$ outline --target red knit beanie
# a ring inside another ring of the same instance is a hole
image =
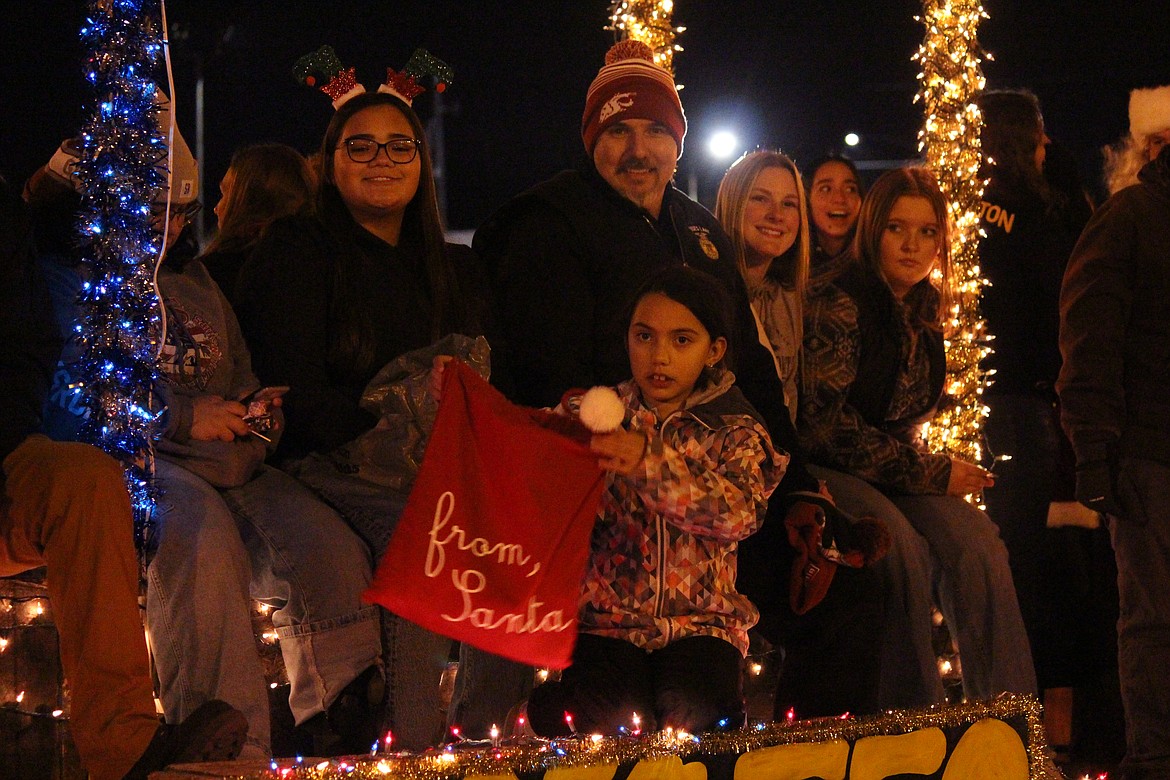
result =
[[[588,89],[581,130],[586,151],[592,155],[598,136],[610,125],[626,119],[648,119],[663,124],[674,138],[681,156],[686,128],[686,121],[676,87],[669,72],[654,63],[651,48],[641,41],[625,40],[613,45],[605,56],[605,63]]]

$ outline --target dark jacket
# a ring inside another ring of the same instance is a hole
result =
[[[921,423],[930,419],[938,408],[945,378],[945,357],[941,334],[915,321],[911,313],[896,299],[883,279],[853,263],[833,282],[813,289],[806,304],[798,426],[802,442],[814,463],[856,475],[891,493],[940,495],[945,493],[950,474],[950,458],[926,451],[919,432]],[[927,306],[938,300],[928,295]]]
[[[1138,183],[1115,194],[1094,213],[1077,244],[1065,275],[1060,297],[1061,317],[1060,346],[1064,361],[1057,387],[1061,399],[1062,423],[1073,444],[1079,466],[1129,456],[1170,463],[1170,295],[1170,147],[1140,171]]]
[[[19,195],[0,177],[0,394],[0,459],[7,457],[25,437],[40,428],[41,412],[52,374],[53,364],[62,346],[52,319],[47,290],[36,266],[28,217]]]
[[[553,406],[568,388],[616,384],[628,376],[629,364],[625,349],[625,312],[636,290],[658,269],[682,263],[710,273],[726,285],[736,306],[735,371],[739,388],[764,417],[777,447],[796,455],[795,432],[783,403],[782,390],[769,351],[759,343],[744,284],[736,268],[731,243],[712,214],[671,186],[667,188],[658,220],[614,190],[589,165],[579,171],[566,171],[514,198],[477,231],[474,246],[495,281],[502,340],[496,343],[492,360],[503,363],[515,386],[502,388],[518,402],[530,406]],[[811,479],[799,463],[792,463],[784,485],[795,479],[798,489],[809,489]]]
[[[265,384],[291,387],[282,404],[288,424],[277,455],[297,458],[314,451],[327,452],[374,427],[378,418],[358,405],[365,386],[383,366],[405,353],[431,344],[431,303],[423,269],[421,248],[407,237],[395,248],[353,223],[353,254],[340,263],[344,250],[318,218],[289,216],[272,224],[241,270],[234,305],[258,375]],[[344,346],[339,324],[344,317],[356,317],[365,324],[373,338],[372,355],[358,365]],[[448,243],[446,252],[471,296],[481,284],[473,252],[466,247]],[[469,336],[481,335],[480,322],[462,322],[457,329]]]
[[[251,251],[251,248],[242,250],[221,250],[207,253],[200,256],[201,261],[214,281],[229,300],[234,299],[239,274]]]
[[[998,180],[994,174],[982,198],[981,225],[985,235],[979,242],[980,270],[991,284],[983,287],[980,306],[994,340],[992,353],[985,362],[985,367],[996,370],[989,394],[1041,391],[1051,394],[1061,363],[1058,345],[1059,291],[1066,264],[1084,224],[1078,212],[1058,201],[1047,205],[1039,195]]]

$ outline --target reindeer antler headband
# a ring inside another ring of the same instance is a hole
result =
[[[306,86],[318,88],[332,99],[335,110],[353,96],[367,92],[366,88],[356,82],[355,67],[345,68],[331,46],[323,45],[317,50],[298,59],[294,66],[294,75],[298,82]],[[436,80],[435,92],[442,92],[453,79],[453,70],[449,65],[420,48],[415,50],[410,59],[400,72],[388,67],[385,82],[378,87],[377,91],[394,95],[410,105],[415,97],[426,89],[417,80],[423,76],[433,76]]]

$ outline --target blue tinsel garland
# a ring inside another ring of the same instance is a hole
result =
[[[96,105],[82,132],[82,157],[77,169],[84,188],[78,225],[82,255],[87,271],[79,302],[83,313],[77,328],[85,348],[78,367],[88,414],[80,438],[101,448],[123,463],[134,508],[136,537],[141,545],[149,535],[154,502],[152,445],[159,419],[152,407],[152,391],[158,376],[155,360],[159,333],[159,303],[153,279],[161,239],[151,227],[151,202],[165,184],[166,143],[156,124],[154,71],[162,52],[159,0],[91,0],[81,35],[89,53],[84,75],[93,88]]]

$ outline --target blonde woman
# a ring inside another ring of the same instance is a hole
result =
[[[809,274],[809,234],[804,190],[800,174],[792,160],[779,152],[760,150],[746,154],[730,168],[721,182],[714,213],[732,240],[737,265],[748,287],[752,308],[773,355],[783,387],[786,405],[795,422],[797,372],[802,334],[802,301]]]
[[[823,603],[799,616],[789,602],[787,581],[777,580],[772,572],[787,571],[793,553],[782,523],[766,523],[760,532],[740,543],[739,588],[755,602],[762,615],[756,631],[769,641],[784,646],[785,661],[774,699],[774,713],[779,719],[791,708],[806,717],[873,712],[885,708],[931,704],[942,700],[942,690],[930,645],[928,612],[924,611],[917,632],[885,616],[887,610],[898,620],[909,612],[893,594],[930,589],[926,546],[883,494],[859,479],[810,465],[810,474],[823,481],[832,476],[830,488],[838,506],[849,514],[879,518],[892,528],[906,530],[907,536],[878,568],[839,570]],[[747,285],[762,340],[772,351],[788,409],[795,415],[803,324],[803,304],[809,277],[811,235],[801,176],[792,160],[779,152],[759,150],[745,155],[727,171],[720,186],[715,213],[733,244],[735,261]],[[913,647],[907,637],[922,638]]]

